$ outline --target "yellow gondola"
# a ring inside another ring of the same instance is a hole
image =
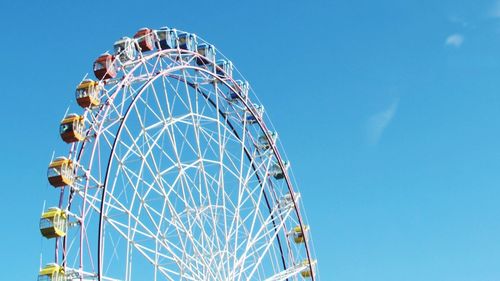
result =
[[[308,269],[301,272],[302,277],[306,278],[311,277],[312,273],[310,269]]]
[[[39,225],[41,234],[48,239],[62,237],[66,235],[68,222],[66,212],[56,207],[52,207],[42,214]]]
[[[84,121],[84,117],[76,114],[70,114],[64,118],[61,122],[60,127],[60,134],[62,139],[67,143],[77,142],[85,139],[84,133],[85,127]]]
[[[52,186],[57,187],[61,187],[67,185],[71,185],[74,181],[74,177],[73,164],[72,160],[64,157],[58,157],[50,164],[48,170],[47,174],[49,182]]]
[[[294,242],[298,244],[300,243],[304,243],[306,238],[305,237],[305,231],[306,233],[309,229],[309,227],[308,226],[304,226],[302,229],[300,226],[296,226],[293,230],[293,234]]]
[[[316,262],[314,259],[311,264],[310,262],[309,264],[309,260],[308,261],[307,259],[302,262],[302,264],[308,267],[302,271],[301,272],[301,276],[304,278],[308,278],[312,276],[312,269],[310,268],[314,267],[314,266]]]
[[[96,106],[100,105],[100,98],[99,96],[101,88],[98,81],[94,81],[90,79],[86,79],[79,84],[76,90],[76,96],[77,102],[80,106],[84,108]]]
[[[66,281],[64,268],[59,265],[54,263],[50,263],[45,266],[45,267],[41,269],[38,275],[38,281]]]

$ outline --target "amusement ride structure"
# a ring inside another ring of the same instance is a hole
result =
[[[60,125],[61,139],[68,144],[69,152],[52,160],[47,173],[49,183],[60,191],[58,206],[45,209],[40,220],[40,233],[55,244],[53,261],[43,266],[38,275],[38,281],[95,280],[267,280],[318,280],[309,231],[300,207],[300,195],[294,187],[288,162],[283,158],[277,134],[272,128],[262,106],[254,103],[257,99],[246,80],[214,46],[191,33],[165,27],[157,30],[142,28],[132,38],[124,37],[115,42],[111,53],[104,53],[95,60],[93,70],[96,80],[84,78],[76,88],[76,102],[82,109],[81,113],[66,115]]]

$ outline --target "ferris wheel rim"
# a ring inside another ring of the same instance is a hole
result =
[[[165,69],[153,76],[160,77],[162,74],[184,69],[193,69],[211,75],[227,86],[232,92],[239,93],[233,87],[239,87],[232,77],[226,79],[230,81],[231,83],[219,78],[218,75],[202,67],[185,65],[181,65],[174,67]],[[266,123],[265,123],[263,118],[256,118],[257,122],[263,133],[270,142],[273,153],[277,160],[280,167],[284,169],[285,165],[280,153],[275,143],[271,141],[273,139],[269,134]],[[178,49],[172,49],[157,51],[140,57],[136,60],[147,60],[170,53],[182,53],[191,55],[195,57],[205,57],[197,53],[177,48]],[[295,213],[298,219],[301,229],[304,230],[304,225],[298,204],[294,198],[295,194],[292,182],[289,177],[288,173],[285,172],[285,179],[288,190],[288,194],[292,195]],[[257,117],[256,111],[254,105],[244,99],[238,99],[253,116]],[[133,76],[134,70],[129,70],[122,78],[118,84],[122,85]],[[117,86],[113,93],[107,97],[109,102],[113,103],[115,98],[120,92],[121,87]],[[312,261],[307,241],[304,243],[308,259],[311,263]],[[84,152],[86,145],[84,145],[78,150],[78,154],[77,158],[79,159]],[[99,110],[100,113],[104,108],[106,117],[109,107],[103,104]],[[106,179],[104,182],[104,189],[107,184],[107,178],[110,165],[109,161],[106,170]],[[133,69],[138,68],[141,64],[137,62]],[[124,119],[120,124],[120,129],[125,122]],[[119,139],[119,133],[118,132],[115,139]],[[100,217],[102,218],[104,212],[100,212]],[[106,84],[105,78],[100,81]],[[99,269],[99,278],[101,278],[101,272]],[[142,89],[141,91],[137,96],[141,95],[143,91]],[[136,101],[135,97],[131,105]],[[100,261],[96,264],[100,267]],[[314,280],[314,270],[313,273],[312,280]],[[215,69],[219,67],[214,64]],[[85,114],[89,113],[86,109]],[[70,208],[71,204],[67,206]],[[101,233],[99,236],[101,240]],[[99,253],[98,258],[101,257]],[[104,191],[103,196],[106,194]],[[312,264],[310,266],[312,270]]]

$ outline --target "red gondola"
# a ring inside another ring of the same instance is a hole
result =
[[[146,51],[150,51],[154,49],[155,41],[154,31],[148,28],[141,28],[134,36],[135,40],[136,38],[140,48],[139,52],[140,51],[142,52]]]
[[[105,79],[115,78],[117,74],[114,62],[115,57],[107,53],[102,55],[98,58],[96,60],[94,63],[94,67],[93,67],[96,78],[100,80]]]

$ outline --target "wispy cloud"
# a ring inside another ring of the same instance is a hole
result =
[[[381,137],[383,133],[394,117],[396,113],[400,99],[396,99],[384,110],[373,115],[368,119],[367,126],[367,137],[368,141],[371,145],[375,145],[379,142]]]
[[[448,36],[445,41],[445,45],[454,47],[458,48],[463,44],[464,40],[464,36],[461,34],[456,33]]]
[[[464,28],[467,28],[471,26],[471,24],[466,20],[460,16],[456,15],[453,15],[448,17],[449,22],[453,23],[454,24],[459,25]]]

